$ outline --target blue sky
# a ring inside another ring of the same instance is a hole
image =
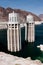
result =
[[[32,12],[38,15],[41,14],[43,14],[43,0],[0,0],[0,6],[4,7],[7,8],[5,7],[10,7],[18,9],[20,9]]]

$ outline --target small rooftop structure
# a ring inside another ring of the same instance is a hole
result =
[[[27,16],[27,22],[32,23],[34,22],[34,19],[32,15],[30,14],[28,15]]]
[[[11,13],[9,13],[9,22],[19,22],[19,14],[14,12],[14,11]]]

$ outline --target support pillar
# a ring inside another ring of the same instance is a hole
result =
[[[25,39],[27,42],[27,22],[25,25]]]
[[[11,23],[10,34],[9,32],[10,36],[10,38],[11,44],[10,42],[11,46],[11,51],[13,51],[13,47],[12,38],[12,25]]]
[[[10,48],[9,39],[9,26],[8,24],[7,35],[7,43],[8,49],[10,52]]]
[[[15,33],[16,35],[15,28],[15,23],[14,25],[14,50],[16,53],[16,38]]]
[[[20,40],[19,35],[19,27],[17,23],[17,51],[21,50],[20,49],[19,46],[20,48],[19,43],[20,45],[19,38]]]
[[[35,42],[35,25],[34,20],[32,15],[28,15],[27,18],[27,32],[28,42]]]

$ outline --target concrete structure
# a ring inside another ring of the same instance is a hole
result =
[[[22,49],[22,41],[25,41],[26,40],[27,41],[28,40],[28,42],[34,42],[35,41],[35,23],[34,23],[34,20],[32,15],[29,15],[27,16],[26,22],[23,23],[23,22],[20,21],[20,18],[18,13],[14,13],[14,12],[13,13],[9,13],[9,19],[8,22],[0,22],[0,29],[7,29],[7,46],[9,51],[13,52],[20,51]],[[23,37],[23,35],[25,36]],[[22,29],[24,29],[22,30]],[[20,22],[21,22],[21,23]],[[24,27],[25,27],[25,28]],[[25,31],[25,32],[24,32]],[[25,38],[24,38],[25,37]],[[22,39],[21,38],[22,38]],[[24,38],[24,39],[23,38]]]
[[[35,26],[34,19],[32,15],[28,15],[27,18],[27,38],[28,42],[34,42],[35,40]]]
[[[9,22],[19,22],[20,20],[19,14],[14,12],[13,10],[13,13],[9,13],[8,19],[9,17]]]
[[[18,14],[13,12],[14,13],[10,13],[9,15],[9,19],[8,26],[7,34],[8,38],[7,36],[8,42],[8,50],[11,51],[16,51],[14,52],[19,51],[20,51],[21,47],[21,37],[20,28],[19,19],[19,15]]]

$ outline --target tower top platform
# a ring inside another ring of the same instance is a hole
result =
[[[19,22],[20,20],[19,14],[14,12],[14,11],[11,13],[9,13],[9,22]]]
[[[32,15],[30,14],[28,15],[27,16],[27,22],[29,23],[33,23],[34,21],[34,19]]]
[[[15,13],[14,11],[11,13],[9,13],[9,17],[13,17],[18,16],[18,13]]]
[[[9,22],[6,23],[8,24],[21,24],[18,22],[13,22],[9,21]]]

